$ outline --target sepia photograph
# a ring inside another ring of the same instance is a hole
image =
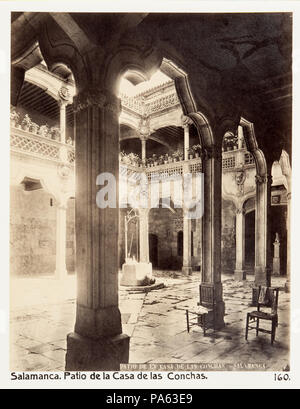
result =
[[[10,12],[10,29],[9,136],[9,296],[9,369],[13,380],[63,379],[81,379],[81,373],[109,373],[112,379],[135,379],[132,372],[145,372],[145,379],[200,380],[214,372],[274,372],[289,380],[291,365],[291,239],[293,107],[293,11],[226,12],[172,11],[167,12],[63,11],[31,11],[20,6]]]

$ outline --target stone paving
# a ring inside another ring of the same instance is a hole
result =
[[[164,281],[165,288],[146,293],[137,293],[120,290],[120,308],[122,316],[123,331],[131,337],[129,363],[153,364],[168,363],[178,364],[187,363],[209,363],[224,364],[241,363],[241,369],[245,370],[244,364],[248,364],[247,369],[256,368],[258,363],[263,370],[281,371],[289,368],[289,295],[281,291],[279,297],[279,324],[274,345],[270,346],[270,336],[262,333],[256,339],[254,330],[250,332],[248,342],[244,338],[246,313],[250,310],[251,292],[253,277],[248,278],[247,282],[237,283],[229,276],[223,276],[224,300],[226,306],[225,327],[222,331],[208,331],[206,338],[200,328],[194,326],[189,334],[186,330],[185,309],[196,307],[199,291],[199,275],[195,273],[190,277],[184,277],[179,274],[167,275],[157,271],[158,279]],[[63,283],[52,279],[35,280],[29,279],[13,280],[12,286],[11,337],[11,371],[57,371],[64,370],[66,347],[66,335],[74,330],[76,282],[74,277],[70,277]],[[283,287],[285,279],[276,277],[271,285]],[[17,296],[21,290],[25,297]]]

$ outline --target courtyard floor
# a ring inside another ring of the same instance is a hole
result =
[[[137,293],[120,290],[120,309],[122,317],[123,331],[131,337],[129,363],[150,364],[158,369],[164,369],[163,363],[178,364],[188,363],[203,365],[205,369],[236,370],[260,370],[281,371],[289,369],[289,295],[282,290],[279,295],[279,324],[274,345],[270,345],[270,336],[262,333],[256,339],[254,331],[250,331],[248,342],[244,337],[246,313],[254,308],[250,306],[253,282],[253,276],[249,276],[246,282],[240,283],[234,281],[231,276],[223,276],[223,289],[226,312],[225,319],[226,326],[223,330],[214,332],[209,331],[205,338],[200,328],[194,326],[189,335],[186,330],[185,309],[196,307],[199,291],[199,275],[195,272],[192,277],[156,272],[157,280],[164,282],[165,288],[145,293]],[[76,303],[76,278],[71,276],[62,282],[50,278],[36,279],[16,279],[11,281],[11,313],[10,320],[11,340],[10,363],[12,371],[63,371],[66,351],[66,335],[74,330]],[[272,286],[284,287],[285,278],[273,278]],[[213,367],[206,366],[213,363]]]

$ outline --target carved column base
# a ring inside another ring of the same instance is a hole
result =
[[[95,340],[99,339],[103,337],[112,337],[122,333],[121,318],[120,312],[118,306],[113,306],[105,308],[94,309],[90,308],[77,304],[77,310],[75,328],[75,332],[84,336]]]
[[[130,338],[125,334],[121,334],[111,338],[102,337],[97,340],[95,340],[81,336],[75,333],[70,333],[67,338],[66,371],[98,371],[102,370],[111,371],[116,371],[120,370],[120,363],[128,363],[129,355],[129,346]]]
[[[241,281],[246,280],[246,271],[244,270],[234,270],[234,279],[237,281]]]
[[[270,268],[256,267],[255,268],[255,286],[260,286],[258,285],[265,286],[271,286],[271,270]]]
[[[187,275],[192,275],[192,267],[187,266],[183,266],[182,268],[182,272],[183,274],[189,276]]]

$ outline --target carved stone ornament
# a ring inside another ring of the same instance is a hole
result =
[[[237,208],[236,211],[237,214],[241,214],[245,215],[246,212],[244,208]]]
[[[147,138],[150,134],[150,118],[145,116],[143,116],[140,122],[139,127],[139,132],[141,137],[143,137]]]
[[[67,101],[70,99],[70,93],[68,88],[64,86],[62,86],[58,92],[59,95],[62,100]]]
[[[71,170],[69,166],[65,164],[60,164],[58,167],[58,175],[62,178],[64,179],[69,177],[71,172]]]
[[[193,123],[193,122],[190,117],[186,116],[187,115],[182,115],[181,118],[182,126],[184,127],[188,127],[189,125]]]
[[[74,97],[74,112],[78,112],[87,108],[90,106],[96,106],[99,108],[105,108],[114,114],[119,115],[121,111],[121,100],[112,94],[110,94],[106,91],[100,90],[95,88],[93,89],[88,89],[81,92]]]
[[[257,175],[255,176],[256,184],[261,184],[268,183],[268,182],[272,184],[272,180],[273,180],[272,176],[262,175]]]

